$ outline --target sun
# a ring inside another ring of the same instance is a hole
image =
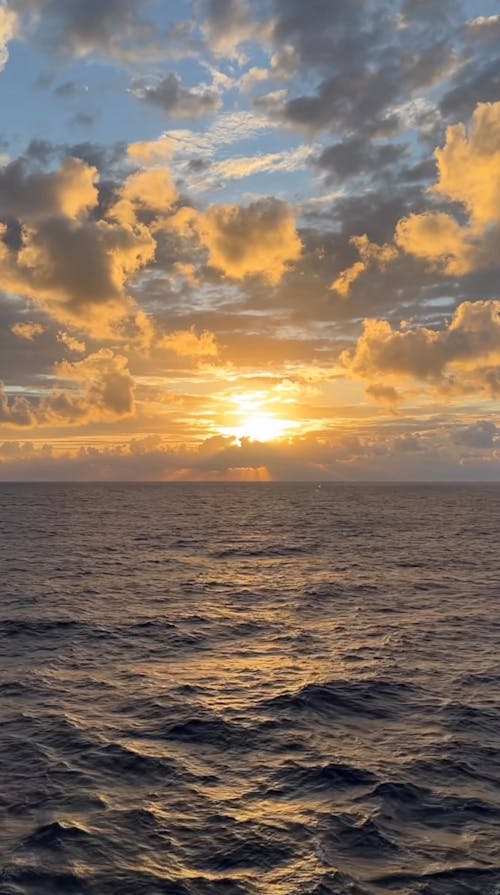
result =
[[[251,414],[247,416],[243,423],[233,432],[238,439],[246,438],[256,441],[265,442],[274,440],[283,437],[289,427],[288,421],[278,418],[267,412],[264,411]]]
[[[234,439],[240,443],[245,439],[256,442],[270,442],[289,436],[299,428],[299,422],[288,418],[286,419],[274,413],[272,408],[268,409],[269,405],[276,402],[276,398],[265,391],[254,391],[252,392],[240,392],[230,395],[229,402],[234,408],[223,413],[224,425],[218,428],[219,433],[226,437]]]

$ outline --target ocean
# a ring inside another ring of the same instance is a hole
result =
[[[168,484],[29,484],[0,486],[0,895],[415,895],[500,895],[500,487],[491,485],[257,484]]]

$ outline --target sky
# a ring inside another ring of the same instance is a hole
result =
[[[0,150],[0,480],[152,480],[171,481],[372,480],[407,481],[500,480],[500,14],[496,0],[145,0],[13,0],[0,4],[0,92],[3,111]]]

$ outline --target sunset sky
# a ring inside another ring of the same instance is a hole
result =
[[[500,23],[498,0],[271,0],[14,0],[0,6],[0,84],[3,114],[0,138],[0,480],[130,480],[500,480]]]

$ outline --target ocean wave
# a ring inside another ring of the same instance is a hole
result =
[[[482,532],[490,531],[493,544],[500,541],[500,491],[456,489],[324,486],[319,500],[311,486],[126,486],[99,486],[29,487],[2,491],[3,508],[18,519],[15,533],[0,515],[0,545],[2,613],[0,624],[0,895],[449,895],[500,895],[498,844],[500,837],[500,628],[494,624],[500,565],[500,551],[481,552]],[[42,533],[51,529],[50,550],[41,550]],[[477,528],[472,572],[470,532]],[[41,533],[35,545],[30,539],[31,524]]]
[[[267,559],[292,557],[298,555],[309,555],[317,549],[317,545],[270,544],[262,547],[252,546],[226,548],[214,552],[210,555],[215,559],[235,559],[242,558]]]
[[[401,682],[391,682],[380,679],[366,679],[349,681],[339,680],[307,684],[297,691],[283,693],[262,703],[262,707],[279,711],[308,712],[341,716],[348,715],[364,716],[378,718],[388,718],[407,710],[412,701],[422,696],[422,690],[415,686]]]

